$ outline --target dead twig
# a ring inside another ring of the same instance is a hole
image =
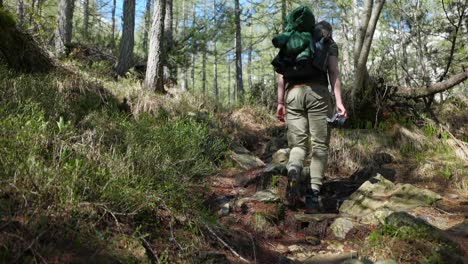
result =
[[[209,232],[222,244],[232,252],[230,253],[232,253],[242,261],[246,263],[250,263],[250,261],[244,258],[238,253],[221,238],[205,223],[203,222],[204,225]]]
[[[147,240],[144,237],[140,238],[140,239],[144,248],[145,248],[147,254],[151,261],[151,263],[160,263],[160,261],[157,255],[153,250]]]

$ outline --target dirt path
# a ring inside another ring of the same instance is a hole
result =
[[[370,224],[363,224],[363,218],[341,212],[340,206],[368,180],[376,175],[381,175],[395,184],[395,188],[406,188],[404,184],[411,183],[414,188],[434,190],[442,196],[433,204],[415,206],[410,210],[405,210],[418,219],[422,219],[449,234],[459,244],[462,254],[468,251],[468,226],[466,220],[468,216],[468,201],[452,194],[441,192],[441,185],[433,182],[419,182],[406,177],[414,164],[406,164],[400,160],[380,158],[385,161],[371,168],[365,167],[353,172],[329,175],[323,186],[321,194],[322,211],[320,215],[308,216],[303,214],[300,203],[297,209],[289,207],[285,201],[286,171],[284,165],[271,164],[271,154],[265,154],[265,144],[256,143],[252,152],[262,158],[266,165],[257,167],[253,166],[249,170],[245,167],[230,169],[210,178],[212,194],[210,200],[210,208],[219,215],[219,222],[227,231],[219,230],[220,237],[224,237],[231,248],[228,253],[231,263],[245,263],[238,257],[232,256],[232,251],[254,263],[340,263],[353,258],[366,256],[370,253],[362,251],[367,237],[380,225],[374,222]],[[332,229],[332,225],[337,226],[336,222],[343,222],[339,228],[348,230],[340,237],[336,235],[341,232]],[[244,245],[240,241],[246,238],[255,242]],[[463,261],[468,263],[465,255]]]

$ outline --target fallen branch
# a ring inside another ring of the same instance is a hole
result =
[[[250,261],[244,258],[231,247],[221,238],[205,223],[203,223],[204,225],[211,234],[222,244],[227,248],[237,257],[242,261],[248,263],[250,263]]]
[[[151,263],[160,263],[160,261],[157,255],[153,250],[147,240],[143,237],[139,240],[141,240],[142,244],[145,249],[147,254],[151,261]]]
[[[464,70],[462,73],[457,74],[446,80],[429,85],[427,88],[419,88],[415,89],[405,88],[406,89],[396,88],[398,89],[394,95],[398,97],[402,97],[408,99],[414,99],[426,97],[448,90],[461,83],[465,81],[468,77],[468,72]]]

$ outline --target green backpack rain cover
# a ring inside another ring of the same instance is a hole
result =
[[[332,38],[322,36],[322,32],[320,27],[316,27],[315,18],[311,10],[306,6],[300,6],[287,15],[285,19],[285,28],[284,32],[274,37],[272,40],[273,45],[280,50],[277,55],[273,60],[272,64],[277,72],[283,75],[285,79],[294,80],[309,80],[314,78],[314,76],[326,76],[328,47],[325,42]]]

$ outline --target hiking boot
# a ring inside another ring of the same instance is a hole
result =
[[[306,191],[305,200],[306,205],[304,213],[307,214],[314,214],[319,212],[319,191],[311,189],[307,189]]]
[[[298,187],[298,180],[300,176],[301,172],[301,167],[293,165],[289,167],[288,172],[288,180],[286,190],[286,196],[289,206],[293,208],[295,207],[297,202],[299,198]]]

